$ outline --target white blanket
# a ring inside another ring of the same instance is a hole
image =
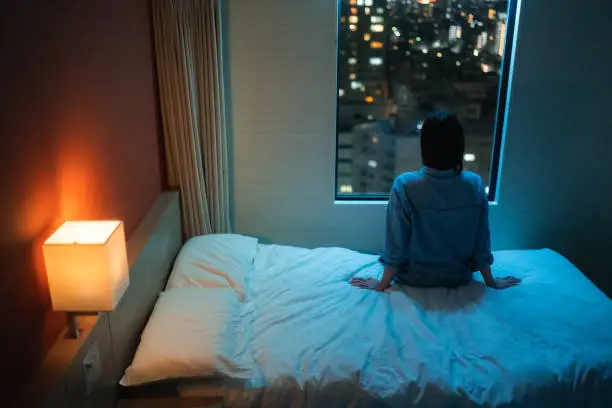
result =
[[[477,282],[457,290],[396,288],[386,294],[352,288],[347,282],[354,276],[380,276],[382,269],[376,257],[336,248],[310,250],[283,246],[260,246],[255,261],[254,270],[248,280],[248,292],[243,317],[251,320],[249,345],[254,361],[252,390],[229,390],[226,395],[228,406],[253,405],[267,407],[322,407],[387,406],[391,407],[516,406],[551,407],[612,406],[612,302],[566,259],[551,250],[497,252],[494,273],[499,276],[512,274],[523,279],[522,285],[503,291],[487,289]]]

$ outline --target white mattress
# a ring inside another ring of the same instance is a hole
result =
[[[612,302],[566,259],[551,250],[497,252],[494,273],[500,276],[512,274],[523,279],[522,286],[502,291],[486,289],[478,282],[456,290],[396,288],[384,294],[353,288],[347,283],[352,276],[380,276],[382,269],[376,257],[336,248],[310,250],[283,246],[259,246],[254,268],[248,282],[248,298],[243,315],[251,319],[250,346],[254,363],[252,389],[223,389],[228,406],[305,407],[387,406],[392,407],[423,406],[522,406],[545,407],[612,406]],[[181,393],[188,395],[212,392],[186,386]]]

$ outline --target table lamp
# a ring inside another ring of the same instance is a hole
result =
[[[77,314],[95,313],[114,310],[129,285],[129,272],[123,223],[119,221],[68,221],[61,225],[43,244],[43,253],[53,310],[68,312],[68,337],[79,338],[79,333],[76,318]]]

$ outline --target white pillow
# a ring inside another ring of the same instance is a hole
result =
[[[236,352],[237,347],[236,342],[240,308],[241,303],[236,294],[231,288],[206,289],[198,288],[180,288],[161,293],[142,335],[141,340],[131,365],[127,368],[120,385],[131,386],[163,380],[212,376],[231,373],[241,370],[232,357]]]
[[[176,260],[166,287],[168,289],[183,287],[199,287],[203,288],[224,287],[232,287],[243,299],[246,292],[246,282],[253,265],[258,243],[257,238],[234,234],[208,234],[190,239],[182,248]]]

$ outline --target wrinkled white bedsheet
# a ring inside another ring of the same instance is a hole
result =
[[[242,316],[250,321],[249,345],[254,363],[252,388],[245,390],[228,388],[225,394],[228,406],[299,407],[442,407],[469,406],[578,407],[583,406],[612,407],[612,302],[566,259],[551,250],[497,252],[494,273],[499,276],[512,274],[523,279],[523,285],[503,291],[487,290],[479,281],[458,290],[395,288],[386,294],[352,288],[347,282],[354,276],[380,276],[382,269],[376,257],[338,248],[308,249],[260,244],[253,271],[248,282],[248,299]]]

